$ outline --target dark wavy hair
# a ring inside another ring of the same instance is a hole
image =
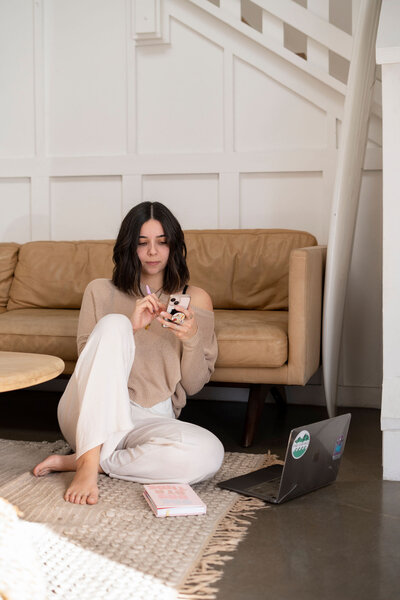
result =
[[[137,205],[130,210],[122,221],[113,251],[113,258],[114,266],[112,280],[113,284],[120,290],[129,294],[138,296],[143,294],[140,288],[141,264],[137,254],[137,249],[141,227],[146,222],[151,219],[159,221],[163,228],[170,251],[166,268],[164,272],[163,289],[165,293],[173,293],[183,288],[188,281],[190,276],[186,261],[187,251],[183,232],[179,223],[169,209],[161,203],[147,201]]]

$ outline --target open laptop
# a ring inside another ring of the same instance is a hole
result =
[[[290,434],[284,464],[263,468],[245,475],[229,479],[218,483],[219,487],[264,500],[275,504],[279,504],[327,485],[335,481],[337,476],[347,437],[351,417],[350,413],[293,429]]]

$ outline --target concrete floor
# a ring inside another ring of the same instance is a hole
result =
[[[400,597],[400,483],[381,481],[381,436],[379,424],[380,412],[372,409],[350,409],[342,412],[352,412],[352,421],[338,479],[335,484],[279,506],[271,506],[258,512],[246,537],[225,567],[219,586],[218,600],[309,600],[313,599],[324,600],[389,600]],[[26,391],[1,394],[0,438],[53,441],[60,438],[56,417],[58,392]],[[269,448],[283,459],[290,428],[326,418],[326,411],[323,407],[289,406],[284,414],[279,414],[274,404],[266,404],[254,445],[246,452],[264,452]],[[208,401],[191,399],[184,411],[183,418],[209,428],[219,437],[228,451],[245,451],[239,443],[245,410],[244,403]]]

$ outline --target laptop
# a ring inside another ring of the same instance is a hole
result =
[[[347,437],[351,417],[350,413],[293,429],[290,434],[287,447],[284,465],[274,465],[254,471],[245,475],[229,479],[218,483],[219,487],[264,500],[271,503],[279,504],[315,490],[334,482],[337,476]]]

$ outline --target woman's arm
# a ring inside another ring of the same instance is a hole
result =
[[[162,311],[157,319],[161,324],[170,329],[171,333],[177,337],[182,343],[181,368],[181,384],[187,394],[192,395],[199,391],[209,380],[213,372],[218,351],[216,338],[214,330],[214,317],[212,301],[207,292],[200,288],[189,286],[187,293],[192,298],[188,310],[178,307],[180,312],[184,313],[186,317],[182,324],[177,324],[168,320],[169,314]]]
[[[187,394],[192,395],[200,391],[209,380],[213,372],[218,350],[216,338],[214,330],[214,317],[212,301],[208,293],[199,287],[190,286],[187,292],[191,297],[189,312],[192,316],[192,320],[187,316],[182,327],[186,324],[190,328],[188,333],[181,335],[182,345],[181,370],[181,383]],[[177,334],[179,338],[179,329]]]
[[[214,366],[216,361],[218,350],[216,338],[214,330],[214,314],[208,311],[210,315],[198,315],[199,328],[195,336],[182,344],[181,371],[181,383],[185,391],[188,395],[192,395],[200,391],[209,380],[214,370]]]

